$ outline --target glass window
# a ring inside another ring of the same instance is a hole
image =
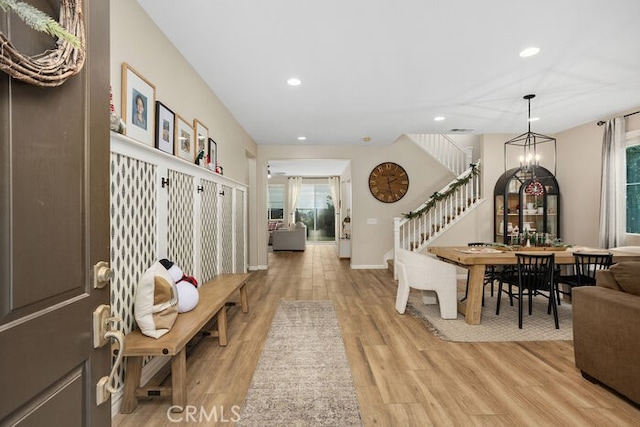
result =
[[[297,205],[295,220],[303,222],[307,228],[307,232],[308,240],[323,241],[330,241],[335,240],[335,211],[328,184],[302,184]]]
[[[267,203],[268,207],[268,220],[284,220],[284,185],[280,184],[270,184],[268,187],[268,199]]]
[[[640,233],[640,145],[633,145],[626,148],[626,233]]]

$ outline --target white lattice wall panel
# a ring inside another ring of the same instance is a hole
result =
[[[201,200],[201,258],[200,262],[201,268],[201,280],[203,283],[214,277],[217,273],[217,230],[218,218],[217,214],[218,200],[217,186],[215,182],[204,179],[200,182],[203,189]]]
[[[236,199],[235,222],[236,226],[235,228],[236,232],[235,236],[236,244],[236,255],[235,259],[236,263],[235,273],[240,273],[245,272],[245,251],[244,245],[245,239],[244,230],[244,218],[245,214],[244,209],[244,191],[240,190],[236,190]]]
[[[220,200],[222,204],[221,221],[222,219],[221,234],[221,273],[233,273],[233,224],[234,218],[232,210],[233,206],[232,199],[232,188],[227,186],[223,185],[222,190],[224,193]]]
[[[110,195],[111,234],[110,245],[110,263],[115,275],[111,283],[111,303],[113,315],[123,319],[123,324],[117,327],[126,334],[137,327],[133,309],[136,289],[139,279],[146,269],[161,257],[168,257],[190,275],[199,274],[198,280],[208,280],[221,273],[231,273],[240,262],[244,263],[244,249],[237,253],[242,257],[242,261],[233,258],[233,246],[245,246],[246,230],[240,225],[239,215],[246,215],[246,206],[232,203],[233,192],[241,189],[246,192],[246,186],[187,162],[181,160],[119,134],[111,133]],[[153,376],[162,363],[147,365],[152,358],[147,357],[144,361],[143,378]],[[117,373],[115,386],[121,391],[124,384],[124,371],[121,367]],[[160,178],[169,179],[169,186],[162,187]],[[203,188],[196,199],[196,185]],[[242,237],[234,235],[234,224]],[[242,214],[233,211],[234,207],[240,208]],[[218,195],[223,190],[226,196]],[[193,235],[197,229],[199,236]]]
[[[194,234],[194,177],[178,171],[170,170],[168,172],[169,181],[168,192],[168,235],[167,240],[168,258],[176,264],[181,267],[185,274],[190,275],[194,275],[194,250],[193,246]]]
[[[156,197],[155,188],[156,166],[127,156],[111,154],[110,175],[110,264],[115,276],[111,281],[111,300],[112,314],[123,319],[122,329],[126,334],[136,327],[133,308],[136,288],[139,279],[146,269],[156,261]],[[121,367],[116,378],[116,385],[119,389],[124,383],[123,367]]]

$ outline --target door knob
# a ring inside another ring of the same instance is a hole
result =
[[[110,268],[108,263],[104,261],[99,261],[93,268],[93,276],[94,288],[102,288],[106,286],[110,281],[113,277],[113,270]]]

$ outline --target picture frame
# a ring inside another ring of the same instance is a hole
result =
[[[194,134],[194,130],[192,125],[188,123],[185,119],[178,114],[176,114],[175,131],[175,139],[176,155],[181,158],[190,162],[193,163],[195,159]]]
[[[197,119],[193,119],[193,126],[195,134],[195,156],[197,157],[201,151],[206,155],[208,148],[208,141],[209,135],[208,128],[201,122]],[[206,166],[203,159],[202,166]]]
[[[215,171],[217,163],[217,144],[212,138],[208,138],[208,152],[210,169],[214,170]]]
[[[151,83],[126,62],[122,63],[122,110],[123,118],[126,124],[124,134],[138,141],[150,146],[154,147],[155,93],[155,86]]]
[[[156,101],[155,118],[156,127],[155,138],[155,147],[160,150],[169,154],[174,155],[175,151],[175,113],[160,101]]]

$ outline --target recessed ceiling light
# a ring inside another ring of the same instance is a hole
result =
[[[437,121],[444,121],[445,119],[445,117],[443,116],[437,116],[432,120]]]
[[[371,141],[371,137],[363,137],[362,141],[363,140],[365,142],[369,142]]]
[[[540,48],[536,47],[530,47],[526,48],[519,53],[519,56],[525,58],[523,57],[528,57],[533,56],[539,53],[540,52]]]
[[[300,141],[304,141],[308,138],[305,136],[299,136],[296,138]]]
[[[298,86],[302,83],[300,79],[295,77],[292,77],[287,80],[287,84],[291,86]]]

